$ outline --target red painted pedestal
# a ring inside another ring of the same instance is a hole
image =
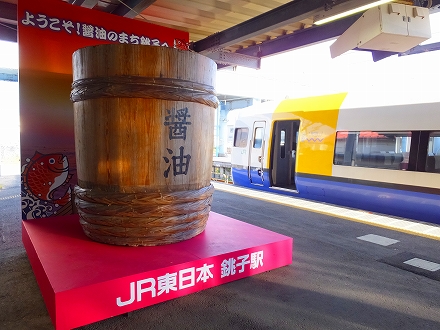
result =
[[[56,329],[71,329],[202,290],[290,264],[292,260],[293,239],[222,215],[211,212],[207,226],[203,233],[191,239],[174,244],[151,247],[124,247],[101,244],[90,240],[83,234],[77,215],[22,221],[22,239],[49,313]]]

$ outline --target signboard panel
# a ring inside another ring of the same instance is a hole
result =
[[[62,221],[57,217],[27,221],[23,221],[23,242],[52,320],[57,329],[70,329],[149,306],[290,264],[292,260],[293,239],[216,213],[211,212],[206,229],[203,233],[189,240],[168,245],[148,247],[130,247],[106,245],[91,241],[82,233],[77,214],[63,217]]]
[[[74,138],[73,106],[70,97],[72,78],[72,55],[75,50],[88,46],[109,43],[141,44],[168,47],[179,47],[187,45],[189,38],[188,33],[132,19],[117,16],[98,11],[71,5],[63,1],[51,0],[34,1],[30,0],[20,0],[18,4],[18,22],[20,107],[22,180],[22,219],[30,219],[66,215],[74,213],[72,196],[73,188],[77,181]]]

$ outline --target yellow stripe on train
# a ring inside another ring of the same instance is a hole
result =
[[[339,110],[348,93],[341,93],[330,95],[288,100],[283,100],[274,111],[273,120],[293,120],[297,119],[301,121],[298,140],[296,160],[301,159],[297,164],[296,171],[302,173],[332,176],[332,165],[334,149],[336,128],[338,118]]]

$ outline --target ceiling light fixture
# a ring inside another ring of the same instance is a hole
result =
[[[340,13],[332,16],[321,19],[313,23],[316,25],[321,25],[338,19],[352,15],[359,12],[365,11],[373,7],[382,5],[383,4],[393,1],[394,0],[383,0],[379,1],[375,1],[371,3]]]

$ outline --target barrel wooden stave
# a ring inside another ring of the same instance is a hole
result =
[[[103,88],[112,91],[113,85],[104,81],[108,78],[128,84],[122,87],[130,92],[131,82],[146,81],[146,89],[159,89],[156,97],[122,94],[108,95],[98,97],[90,96],[74,101],[75,136],[78,180],[76,204],[81,218],[81,224],[86,235],[99,242],[129,246],[168,244],[193,237],[203,231],[208,217],[212,199],[211,170],[212,163],[214,111],[213,107],[199,102],[199,91],[192,92],[190,86],[215,86],[216,65],[212,60],[195,53],[162,47],[114,44],[89,47],[77,50],[73,55],[74,83],[90,80],[102,83]],[[182,210],[180,215],[170,215],[153,218],[143,215],[137,229],[133,224],[141,211],[150,208],[160,211],[163,206],[156,198],[150,205],[139,203],[137,198],[151,192],[159,192],[166,200],[180,192],[187,192],[196,196],[204,211],[190,210],[176,201],[174,208]],[[169,116],[178,110],[187,112],[185,138],[170,135]],[[183,155],[190,156],[186,174],[179,173],[171,158]],[[120,194],[130,194],[128,206],[133,212],[129,214],[111,206],[119,203],[115,198],[121,198]],[[88,194],[105,196],[93,201],[94,206],[90,208],[90,201],[83,198]],[[166,93],[159,92],[162,86],[170,83],[172,87],[165,86]],[[138,83],[133,89],[140,88]],[[175,87],[181,84],[184,88]]]

